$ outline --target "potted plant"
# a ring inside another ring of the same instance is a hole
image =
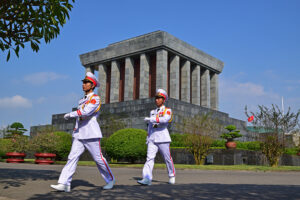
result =
[[[25,153],[28,148],[28,144],[29,138],[30,137],[16,134],[12,134],[9,139],[11,140],[11,141],[8,147],[8,151],[6,154],[7,158],[6,162],[11,163],[19,163],[24,162],[24,157],[25,159],[26,155]]]
[[[53,164],[56,156],[56,148],[58,143],[59,137],[52,132],[48,133],[42,133],[38,134],[31,139],[30,144],[31,150],[35,151],[36,153],[34,154],[36,158],[35,161],[36,164]]]
[[[239,133],[240,131],[241,130],[236,130],[236,126],[232,125],[229,125],[224,128],[228,131],[228,132],[221,134],[220,138],[226,139],[226,141],[225,145],[227,149],[235,149],[236,147],[236,141],[235,143],[234,138],[238,138],[243,136]]]

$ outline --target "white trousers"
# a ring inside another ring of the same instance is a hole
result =
[[[148,142],[147,153],[147,159],[143,169],[143,178],[147,178],[150,180],[152,180],[152,173],[154,165],[155,158],[158,151],[159,149],[160,153],[164,159],[168,172],[169,177],[175,177],[175,169],[174,165],[170,152],[170,144],[169,142],[165,143],[155,143],[151,141]]]
[[[68,160],[61,173],[59,178],[58,183],[69,185],[71,184],[73,174],[74,174],[81,154],[85,151],[85,147],[88,150],[96,163],[97,166],[100,173],[106,182],[107,183],[110,181],[114,180],[114,177],[110,169],[106,160],[103,156],[101,151],[100,138],[90,139],[79,140],[75,138],[73,138],[72,147],[69,155],[68,156]]]

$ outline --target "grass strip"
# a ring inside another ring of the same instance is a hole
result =
[[[178,169],[183,169],[208,170],[222,170],[243,171],[279,171],[283,172],[288,171],[300,171],[300,166],[284,166],[272,167],[268,166],[248,165],[195,165],[179,164],[175,164],[175,168]],[[119,163],[110,163],[109,166],[115,168],[143,168],[144,164]],[[93,161],[79,161],[78,164],[80,166],[96,166],[95,162]],[[162,163],[156,163],[154,167],[157,168],[165,169],[166,165]],[[55,164],[64,165],[66,164],[66,161],[55,161]],[[34,159],[25,159],[25,163],[34,163]],[[0,161],[5,162],[3,159]]]

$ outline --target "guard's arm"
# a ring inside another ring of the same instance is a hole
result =
[[[81,107],[76,111],[74,111],[70,113],[70,117],[74,118],[75,117],[83,117],[92,115],[99,107],[100,105],[101,107],[100,97],[98,96],[94,96],[87,105],[86,103],[85,106],[83,108]]]
[[[161,123],[167,123],[171,120],[172,116],[172,110],[168,108],[166,111],[166,113],[161,117],[155,116],[151,116],[150,121],[152,123],[160,124]]]

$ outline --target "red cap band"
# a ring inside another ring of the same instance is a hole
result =
[[[86,76],[85,79],[87,79],[91,81],[94,85],[94,86],[98,86],[97,85],[96,81],[91,78]]]
[[[157,96],[161,96],[165,98],[163,99],[166,99],[166,96],[164,94],[160,93],[158,93]]]

